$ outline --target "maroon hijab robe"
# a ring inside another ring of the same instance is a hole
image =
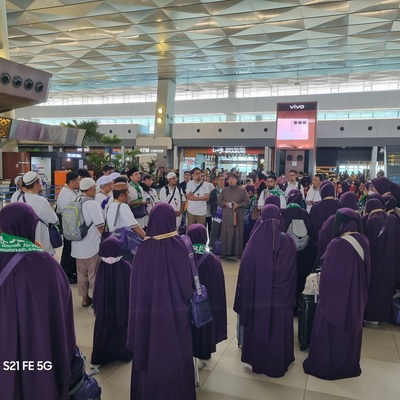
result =
[[[50,400],[68,400],[71,362],[76,349],[71,290],[66,276],[59,263],[47,252],[32,251],[27,253],[17,264],[0,287],[0,377],[0,399],[25,400],[37,399]],[[34,242],[36,225],[38,221],[33,209],[25,203],[13,203],[0,210],[0,226],[4,233],[25,238]],[[0,253],[0,273],[6,265],[15,253]],[[3,369],[3,361],[19,361],[19,370],[12,371]],[[52,364],[49,370],[39,370],[44,361]],[[28,366],[22,361],[33,361]]]
[[[209,359],[216,350],[216,345],[227,338],[227,310],[225,284],[224,274],[221,263],[218,257],[209,253],[199,268],[199,277],[200,281],[207,289],[208,297],[213,317],[211,322],[200,328],[192,326],[193,336],[193,356],[201,359]],[[193,244],[201,244],[205,245],[207,242],[207,231],[203,224],[192,224],[187,231],[187,235],[191,240]],[[195,254],[197,261],[202,257],[202,254]]]
[[[133,352],[133,360],[131,386],[131,400],[174,400],[178,399],[195,400],[195,392],[191,325],[189,312],[191,296],[193,292],[192,277],[188,252],[180,235],[172,236],[176,230],[176,217],[173,209],[168,203],[158,203],[151,211],[146,233],[149,238],[142,243],[138,249],[132,265],[127,347]],[[171,234],[170,238],[164,235]]]
[[[287,234],[281,233],[280,222],[280,209],[274,205],[265,205],[262,211],[261,217],[262,221],[252,235],[246,247],[241,261],[235,297],[234,310],[240,317],[240,324],[244,327],[242,355],[242,361],[251,365],[253,372],[265,374],[272,377],[279,377],[283,376],[294,359],[293,322],[293,308],[295,304],[296,278],[296,259],[297,253],[293,239]]]
[[[322,264],[320,280],[320,290],[314,322],[308,358],[303,362],[304,372],[322,379],[331,380],[355,377],[361,375],[360,360],[364,309],[367,301],[370,266],[368,239],[360,233],[353,233],[352,236],[358,241],[364,252],[364,261],[351,244],[339,236],[346,232],[355,232],[359,224],[359,215],[353,210],[344,207],[336,213],[336,223],[340,217],[342,222],[337,225],[336,237],[329,244],[321,260]]]
[[[399,275],[398,251],[399,243],[397,222],[393,217],[385,212],[382,203],[377,199],[372,199],[367,201],[366,206],[366,211],[368,215],[365,224],[364,233],[369,240],[371,263],[371,275],[368,296],[368,301],[365,313],[365,320],[369,321],[386,322],[390,321],[392,298],[395,293],[396,285],[396,281]]]
[[[91,363],[95,365],[101,365],[117,361],[130,361],[132,358],[132,353],[126,348],[129,304],[130,282],[131,267],[130,263],[123,258],[115,262],[109,258],[116,258],[121,256],[121,245],[118,239],[113,235],[101,242],[99,254],[102,258],[99,264],[96,275],[96,283],[94,288],[93,299],[94,313],[96,317],[94,331],[93,347]]]

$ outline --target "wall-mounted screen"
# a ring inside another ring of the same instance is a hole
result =
[[[276,149],[315,149],[317,106],[317,102],[294,102],[292,103],[278,103],[277,106],[276,143]]]

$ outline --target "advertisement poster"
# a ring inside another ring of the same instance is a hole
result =
[[[276,146],[277,149],[315,149],[316,133],[317,109],[317,102],[298,102],[294,103],[277,103]]]

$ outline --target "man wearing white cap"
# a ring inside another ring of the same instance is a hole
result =
[[[80,188],[82,195],[79,199],[82,203],[82,213],[86,224],[89,228],[86,236],[81,241],[73,241],[71,255],[76,258],[77,272],[77,280],[78,294],[83,298],[82,307],[89,307],[92,303],[92,299],[89,295],[89,289],[93,292],[96,273],[100,258],[98,254],[101,238],[101,234],[104,229],[104,220],[100,205],[94,200],[96,193],[96,182],[91,178],[83,178],[80,182]]]
[[[104,217],[104,211],[106,207],[107,204],[109,203],[110,195],[113,185],[113,180],[111,176],[112,175],[103,175],[97,180],[96,184],[99,191],[95,196],[95,200],[98,202],[102,209],[103,215]]]
[[[23,176],[19,175],[14,179],[14,182],[16,186],[16,190],[13,194],[11,198],[10,202],[14,202],[18,201],[18,197],[23,194],[22,185],[22,177]]]
[[[166,177],[169,184],[160,189],[160,201],[165,202],[169,204],[174,208],[176,216],[176,225],[178,230],[181,223],[182,214],[186,198],[184,194],[182,189],[177,185],[177,175],[173,172],[169,172]]]
[[[58,223],[58,218],[55,212],[45,197],[39,195],[43,189],[41,180],[39,176],[36,172],[30,171],[23,176],[22,180],[25,187],[24,192],[20,198],[16,201],[28,203],[31,206],[38,217],[39,221],[36,227],[35,239],[43,245],[43,250],[54,255],[55,251],[51,244],[50,239],[48,224],[54,224]]]
[[[122,175],[118,172],[113,172],[109,175],[113,181],[117,178],[121,176]]]

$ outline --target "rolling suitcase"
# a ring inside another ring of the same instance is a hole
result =
[[[309,347],[316,308],[316,295],[301,294],[299,301],[298,326],[298,338],[300,346],[300,350],[304,351]]]

